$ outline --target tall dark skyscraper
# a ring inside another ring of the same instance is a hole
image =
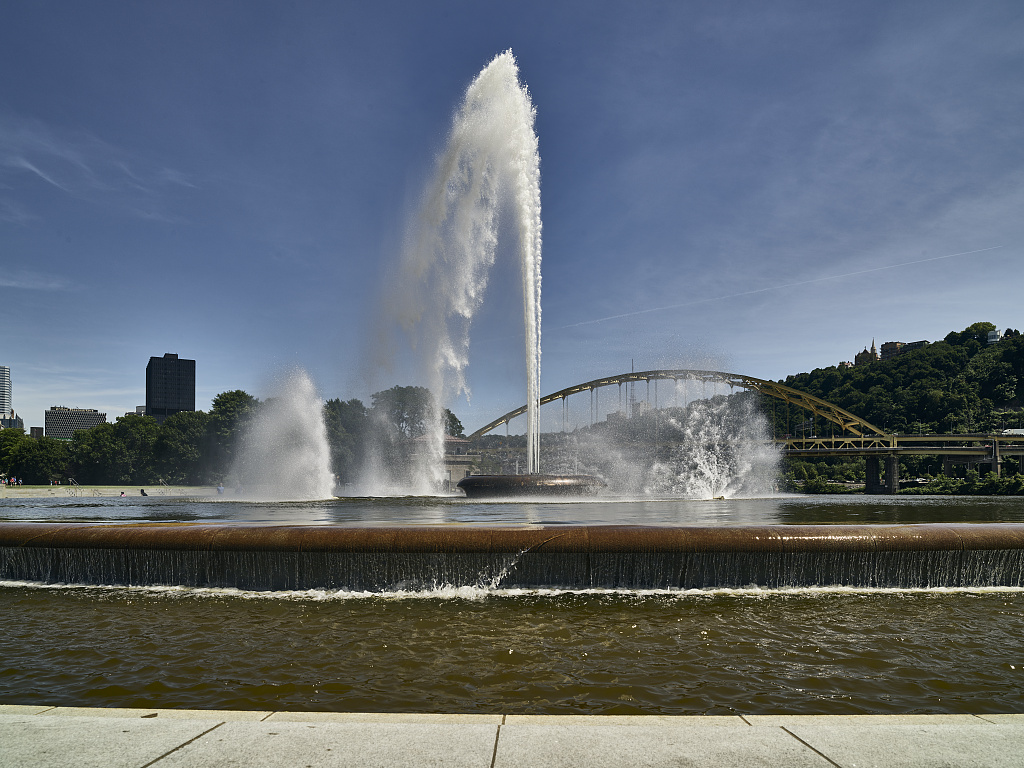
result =
[[[166,353],[163,357],[151,357],[146,370],[146,399],[145,414],[156,418],[158,422],[162,422],[169,416],[182,411],[195,411],[195,360],[179,359],[177,354]]]

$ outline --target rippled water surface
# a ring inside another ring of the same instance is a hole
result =
[[[266,593],[156,588],[105,588],[0,584],[0,702],[75,705],[362,711],[649,714],[971,712],[1024,711],[1024,592],[1017,590],[852,591],[838,590],[583,593],[465,589],[410,594]],[[444,499],[343,500],[310,504],[254,504],[150,497],[125,503],[117,499],[7,499],[0,502],[0,520],[190,520],[359,524],[539,524],[620,523],[723,525],[754,523],[1021,521],[1021,501],[1012,499],[788,498],[720,501],[616,501],[597,503],[476,504]]]
[[[572,502],[557,500],[524,503],[467,501],[464,497],[341,498],[322,502],[286,502],[268,503],[233,501],[229,499],[162,497],[152,490],[152,496],[123,498],[103,497],[0,498],[0,521],[56,520],[93,522],[176,521],[243,522],[277,524],[414,525],[548,525],[571,524],[693,525],[865,523],[1004,522],[1024,522],[1024,499],[1017,497],[975,497],[783,496],[768,498],[707,500],[610,498]]]
[[[362,597],[288,596],[260,597],[196,592],[0,587],[3,615],[0,648],[0,702],[75,705],[368,711],[550,713],[786,713],[987,712],[1020,711],[1024,703],[1024,595],[1018,592],[960,593],[715,593],[679,595],[539,594]]]

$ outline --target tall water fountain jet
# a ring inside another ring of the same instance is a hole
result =
[[[248,500],[267,501],[291,501],[327,499],[333,497],[335,484],[330,461],[330,452],[323,415],[323,404],[307,372],[296,369],[283,378],[272,397],[260,404],[242,435],[238,454],[229,477],[229,484],[236,485],[236,494]]]
[[[541,332],[541,214],[538,140],[534,129],[535,111],[527,88],[520,83],[517,64],[511,50],[496,56],[473,80],[455,114],[447,142],[406,239],[398,272],[390,282],[390,294],[383,302],[408,337],[418,359],[418,373],[436,398],[426,437],[428,460],[415,492],[434,492],[440,483],[443,464],[444,437],[441,403],[469,393],[464,372],[469,362],[470,324],[482,303],[499,245],[499,227],[503,214],[509,214],[517,236],[523,298],[527,391],[527,473],[538,472]]]

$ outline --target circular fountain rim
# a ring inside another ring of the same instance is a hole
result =
[[[700,526],[585,525],[520,527],[462,525],[440,526],[273,525],[244,523],[104,523],[0,522],[0,549],[103,549],[212,551],[491,553],[563,553],[748,552],[769,553],[1024,550],[1024,523],[968,523]]]

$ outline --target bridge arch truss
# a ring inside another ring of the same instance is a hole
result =
[[[565,399],[572,395],[584,392],[595,392],[603,387],[639,382],[664,381],[698,381],[704,383],[727,384],[731,389],[738,388],[749,390],[795,405],[839,426],[842,430],[858,437],[876,436],[883,439],[891,437],[881,429],[832,403],[776,382],[743,375],[717,371],[689,369],[666,369],[625,373],[593,380],[566,388],[542,397],[540,401],[541,405]],[[525,413],[528,407],[524,405],[490,422],[470,435],[471,440],[481,436]]]

